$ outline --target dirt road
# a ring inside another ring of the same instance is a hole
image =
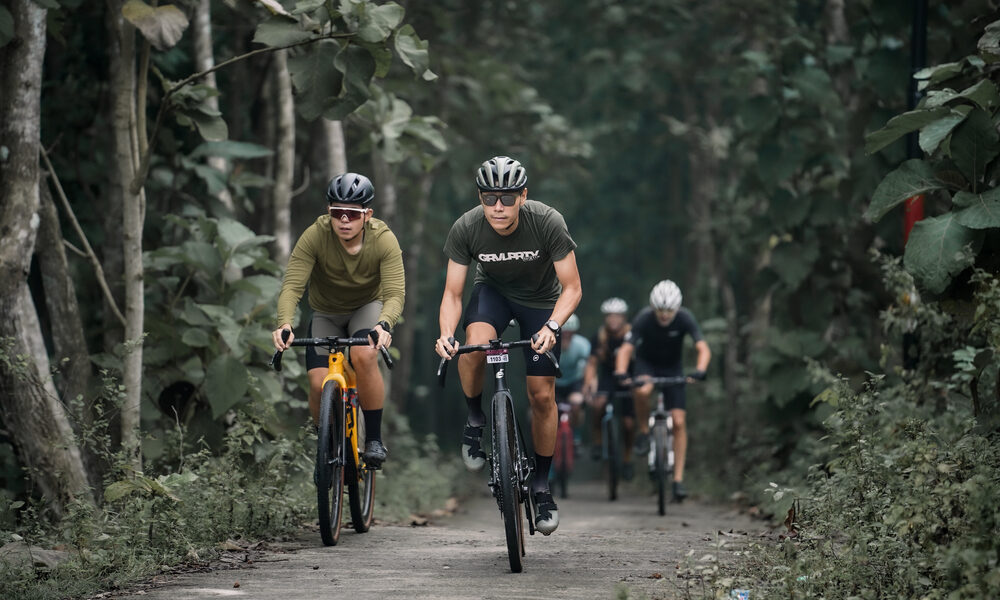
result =
[[[666,517],[656,515],[655,498],[644,493],[627,491],[617,502],[608,502],[598,481],[571,487],[571,498],[558,500],[561,519],[560,529],[548,538],[538,534],[527,538],[523,573],[510,573],[499,512],[493,499],[485,494],[468,501],[455,515],[432,521],[423,527],[377,524],[365,535],[346,528],[337,547],[322,547],[317,533],[259,558],[248,568],[160,577],[156,585],[126,597],[147,600],[175,600],[226,598],[295,600],[324,598],[366,599],[565,599],[612,598],[626,585],[633,597],[666,598],[701,597],[700,585],[686,594],[684,588],[697,582],[678,575],[714,558],[717,539],[738,542],[764,527],[726,508],[688,501],[680,505],[670,505]],[[738,537],[726,535],[732,529]]]

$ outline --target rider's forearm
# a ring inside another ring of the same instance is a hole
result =
[[[442,299],[439,314],[439,321],[440,333],[442,337],[453,337],[458,326],[461,315],[461,298],[446,293]]]
[[[696,343],[696,349],[698,353],[696,361],[696,369],[700,371],[707,371],[711,358],[711,351],[707,343],[703,340]]]
[[[564,287],[552,311],[550,318],[561,325],[565,323],[577,308],[582,297],[582,286],[575,282]]]
[[[392,328],[396,325],[403,310],[405,295],[405,284],[404,267],[401,252],[395,248],[383,258],[380,268],[381,282],[381,298],[383,306],[378,321],[386,321]]]
[[[630,342],[626,342],[621,345],[616,356],[615,373],[624,373],[628,371],[628,366],[632,356],[634,347]]]

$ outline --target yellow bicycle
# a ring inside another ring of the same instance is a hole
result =
[[[368,531],[373,521],[376,467],[367,465],[363,456],[365,440],[364,419],[358,397],[355,372],[342,352],[348,347],[369,345],[369,337],[341,338],[337,337],[295,339],[291,346],[316,346],[329,348],[329,372],[323,380],[318,428],[317,467],[317,499],[321,537],[325,545],[336,545],[339,540],[343,508],[343,492],[346,485],[353,528],[358,534]],[[281,351],[276,351],[271,362],[276,371],[281,371]],[[393,363],[386,349],[380,348],[383,359],[391,370]]]

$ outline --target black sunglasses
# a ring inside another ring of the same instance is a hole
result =
[[[514,206],[517,200],[520,196],[520,194],[481,194],[482,202],[487,206],[495,206],[498,200],[506,207]]]

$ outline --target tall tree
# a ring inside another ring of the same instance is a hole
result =
[[[39,225],[39,204],[40,104],[43,60],[46,44],[46,11],[30,0],[16,0],[10,4],[17,38],[0,50],[3,94],[0,98],[0,136],[10,154],[0,161],[0,265],[0,345],[0,415],[16,443],[20,460],[30,471],[56,514],[61,514],[73,498],[92,502],[81,457],[72,438],[72,430],[50,376],[49,364],[36,311],[27,284],[27,275]]]

